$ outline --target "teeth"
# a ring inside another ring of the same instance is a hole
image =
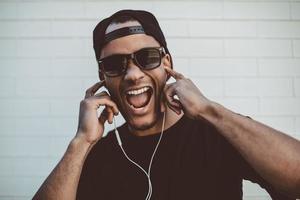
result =
[[[138,95],[143,93],[147,91],[148,89],[149,91],[149,87],[145,87],[135,90],[131,90],[127,92],[127,94],[132,95]]]

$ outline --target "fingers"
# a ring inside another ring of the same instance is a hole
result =
[[[176,80],[181,79],[185,78],[184,77],[182,74],[175,71],[169,67],[164,67],[164,68],[167,72],[169,74]]]
[[[102,95],[98,94],[94,96],[91,98],[95,99],[95,100],[97,104],[97,108],[98,108],[103,105],[106,105],[104,106],[109,107],[108,112],[113,114],[116,115],[119,113],[119,110],[115,102],[111,100],[111,98],[108,94],[106,95]],[[107,92],[102,92],[105,93]]]
[[[84,105],[96,110],[101,106],[105,106],[105,107],[100,116],[98,119],[100,123],[101,122],[103,123],[107,120],[110,124],[111,122],[112,124],[114,115],[118,115],[119,111],[119,110],[115,102],[113,101],[112,100],[108,93],[105,91],[99,92],[101,93],[94,94],[103,84],[104,83],[101,82],[97,83],[86,91],[86,97],[83,101]]]
[[[86,98],[93,96],[97,91],[98,89],[102,87],[105,83],[105,82],[103,79],[102,81],[98,82],[86,90],[85,97]]]
[[[175,99],[176,93],[175,87],[176,87],[175,83],[171,84],[169,84],[165,86],[164,90],[164,94],[168,107],[174,111],[175,113],[180,114],[182,109],[182,106],[179,100],[177,99]]]
[[[98,119],[98,121],[102,124],[106,123],[104,122],[108,119],[107,115],[108,116],[107,110],[105,108],[101,113]]]

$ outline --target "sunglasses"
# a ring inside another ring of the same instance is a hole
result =
[[[146,48],[143,48],[131,54],[119,54],[113,55],[103,58],[99,60],[98,61],[100,67],[100,71],[103,71],[106,76],[114,77],[115,76],[119,76],[125,73],[127,69],[128,62],[131,58],[136,66],[137,65],[140,69],[145,70],[150,70],[158,67],[161,63],[162,56],[166,54],[164,48],[162,47],[150,47]]]

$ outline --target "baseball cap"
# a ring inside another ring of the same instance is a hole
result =
[[[141,10],[120,10],[109,17],[104,19],[97,24],[93,32],[93,46],[95,53],[96,59],[99,60],[100,58],[102,48],[104,47],[107,42],[107,34],[105,34],[107,28],[114,19],[118,17],[125,16],[129,16],[137,20],[141,25],[144,33],[153,37],[160,43],[160,45],[164,47],[165,51],[165,52],[169,54],[171,59],[171,63],[172,63],[172,59],[168,49],[166,40],[157,20],[153,14],[147,11]]]

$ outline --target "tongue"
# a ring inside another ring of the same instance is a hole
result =
[[[128,95],[127,98],[128,102],[136,108],[139,108],[145,106],[145,104],[146,104],[148,100],[148,96],[147,92],[144,92],[144,93],[137,95]]]

